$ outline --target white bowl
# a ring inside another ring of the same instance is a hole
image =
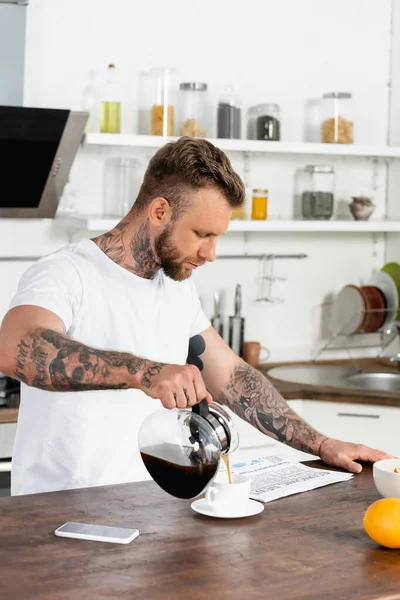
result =
[[[395,458],[393,459],[386,459],[378,461],[373,464],[373,477],[375,485],[379,493],[384,497],[400,498],[400,473],[395,473],[394,468],[400,468],[400,458]]]

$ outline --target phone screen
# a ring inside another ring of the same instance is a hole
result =
[[[118,538],[122,540],[130,538],[137,531],[133,529],[117,527],[113,527],[101,525],[89,524],[73,522],[67,522],[56,531],[64,533],[80,534],[105,538]]]

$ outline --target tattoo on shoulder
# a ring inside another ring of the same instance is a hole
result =
[[[262,432],[282,442],[302,451],[309,452],[317,439],[318,433],[295,413],[268,380],[259,372],[244,363],[236,366],[230,377],[227,387],[217,400],[222,404],[227,405],[239,416]]]
[[[189,346],[188,350],[187,363],[197,366],[200,371],[202,371],[204,367],[203,360],[199,357],[205,352],[206,344],[204,338],[200,335],[196,335],[189,339]]]

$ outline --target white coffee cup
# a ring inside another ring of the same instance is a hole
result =
[[[207,503],[213,511],[228,513],[246,509],[248,507],[251,485],[251,481],[247,478],[241,475],[236,474],[232,474],[232,484],[228,480],[228,474],[225,472],[220,472],[214,479],[207,488],[205,498]]]

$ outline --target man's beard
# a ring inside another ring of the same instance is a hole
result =
[[[180,255],[178,250],[173,245],[171,239],[173,231],[173,226],[169,224],[155,241],[154,247],[158,260],[159,265],[167,276],[176,281],[182,281],[191,276],[191,270],[185,268],[180,260]]]

